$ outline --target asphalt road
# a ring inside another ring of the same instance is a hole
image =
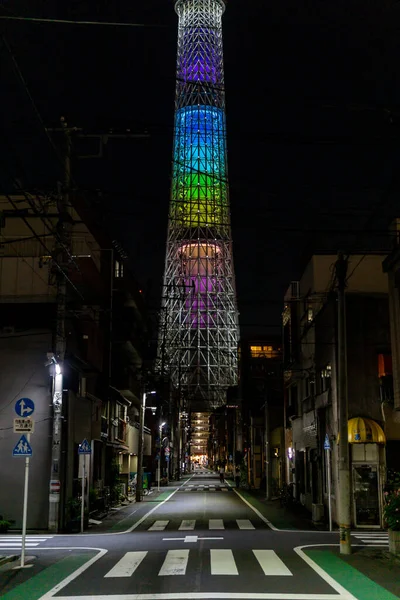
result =
[[[198,472],[188,480],[166,501],[154,504],[144,503],[136,508],[136,521],[128,533],[43,537],[29,540],[28,554],[34,554],[39,564],[49,560],[47,553],[81,553],[87,548],[86,562],[67,578],[60,575],[57,584],[43,599],[55,598],[89,600],[189,600],[207,598],[289,600],[349,600],[354,597],[346,593],[303,552],[302,547],[338,543],[338,533],[276,531],[268,521],[226,484],[220,485],[218,477],[209,473]],[[18,576],[23,580],[29,575],[20,571]]]

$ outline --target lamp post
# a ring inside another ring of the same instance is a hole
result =
[[[157,393],[154,391],[149,392],[144,392],[142,398],[142,402],[140,406],[139,423],[139,433],[138,456],[137,476],[136,495],[136,501],[138,502],[142,501],[143,485],[143,465],[144,443],[144,425],[145,417],[146,399],[147,395],[153,394]]]
[[[164,422],[160,424],[159,429],[159,433],[160,447],[159,451],[158,468],[158,491],[160,491],[160,487],[161,467],[161,447],[162,429],[166,423]]]

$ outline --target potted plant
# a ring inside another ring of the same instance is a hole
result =
[[[388,484],[387,489],[384,493],[385,504],[383,510],[385,523],[388,529],[389,537],[389,551],[394,554],[400,556],[400,478],[399,474],[396,474],[392,481]],[[393,486],[396,485],[397,489]]]
[[[8,530],[11,525],[11,522],[5,519],[4,520],[2,515],[0,515],[0,533],[7,533]]]

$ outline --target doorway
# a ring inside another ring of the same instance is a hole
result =
[[[363,527],[380,528],[380,485],[378,464],[353,463],[352,468],[353,490],[354,523],[356,527]]]

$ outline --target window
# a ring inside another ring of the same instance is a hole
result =
[[[122,278],[123,276],[123,263],[118,260],[116,260],[115,263],[114,274],[115,278]]]
[[[280,349],[275,349],[270,345],[251,345],[250,348],[251,358],[274,358],[279,356]]]
[[[331,388],[331,365],[332,364],[328,363],[325,368],[321,369],[320,374],[320,393],[322,393]]]

